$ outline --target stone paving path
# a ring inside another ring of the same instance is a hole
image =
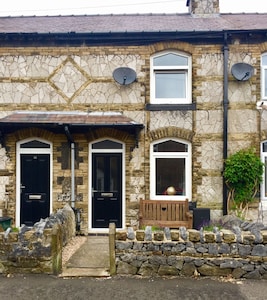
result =
[[[64,277],[105,277],[109,276],[109,241],[108,236],[88,236],[87,239],[73,255],[72,255],[63,268],[63,273],[59,276]]]

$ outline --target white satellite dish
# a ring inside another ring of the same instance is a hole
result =
[[[133,83],[136,79],[136,72],[132,69],[128,67],[119,67],[113,71],[113,77],[115,81],[122,85],[127,85]]]
[[[254,73],[254,67],[246,63],[237,63],[233,65],[231,69],[232,75],[239,81],[245,81],[251,78]]]

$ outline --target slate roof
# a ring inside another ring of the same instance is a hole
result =
[[[0,123],[12,123],[29,124],[36,123],[57,124],[61,125],[66,124],[86,125],[101,125],[105,124],[112,125],[139,125],[131,119],[120,113],[112,112],[96,112],[92,113],[74,112],[60,112],[62,111],[54,112],[56,111],[49,112],[39,111],[41,112],[33,111],[21,111],[9,115],[1,119],[0,118]]]
[[[134,132],[143,128],[143,124],[138,123],[123,114],[116,112],[94,112],[90,113],[71,111],[72,112],[52,111],[49,112],[45,111],[18,111],[0,119],[0,129],[4,129],[6,133],[15,131],[19,129],[33,127],[37,127],[46,128],[56,132],[62,132],[65,125],[70,126],[73,132],[80,132],[95,127],[115,127],[130,132]]]
[[[148,14],[116,15],[94,15],[72,16],[32,16],[10,17],[0,17],[0,33],[37,33],[41,34],[50,33],[68,33],[72,32],[79,33],[119,33],[126,32],[130,33],[155,32],[203,32],[220,31],[243,30],[267,30],[267,13],[222,14],[204,18],[193,16],[188,13],[183,14]]]

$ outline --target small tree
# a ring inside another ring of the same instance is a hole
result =
[[[253,201],[259,189],[259,185],[262,181],[263,169],[264,165],[261,161],[259,157],[255,153],[255,149],[244,149],[246,150],[241,150],[227,158],[225,162],[225,167],[224,174],[225,182],[229,190],[228,199],[228,204],[227,210],[229,210],[230,202],[232,205],[232,209],[234,209],[236,213],[239,217],[246,217],[247,212],[249,203]]]

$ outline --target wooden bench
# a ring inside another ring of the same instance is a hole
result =
[[[149,226],[153,226],[174,228],[185,227],[189,229],[192,228],[193,218],[192,212],[189,211],[189,204],[188,200],[179,201],[161,200],[145,200],[141,199],[140,202],[139,221],[140,227],[148,225]]]

